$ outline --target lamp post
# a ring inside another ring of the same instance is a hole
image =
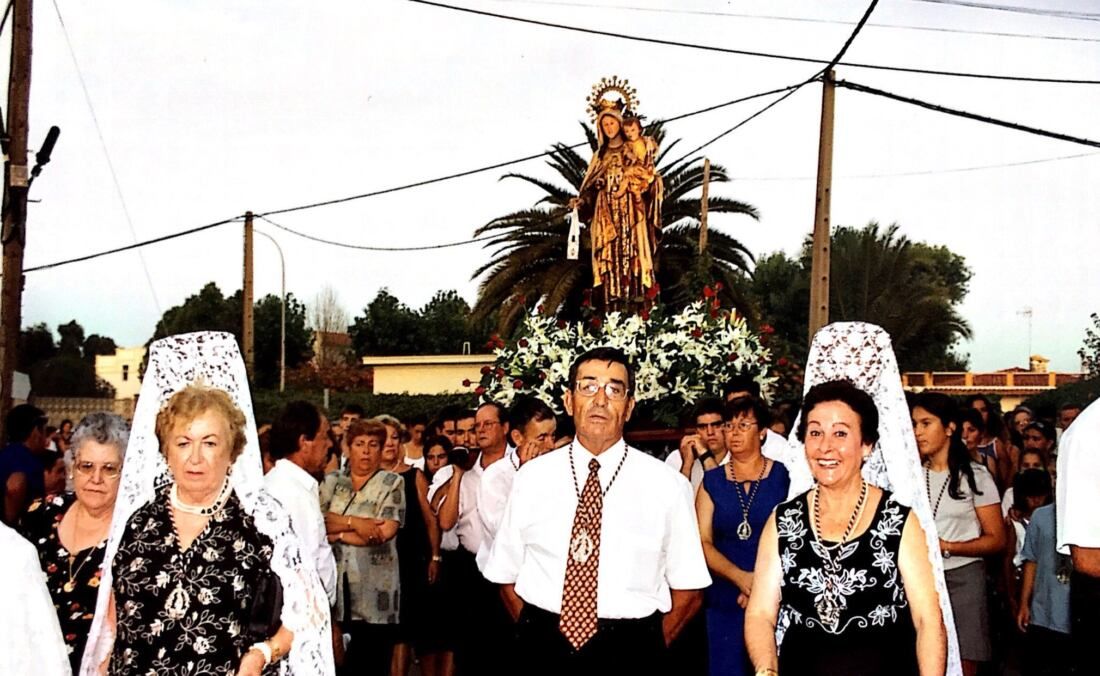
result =
[[[286,344],[286,300],[285,277],[285,261],[283,253],[280,246],[276,240],[268,234],[259,230],[254,230],[255,234],[261,235],[273,243],[276,248],[280,259],[281,273],[281,293],[280,297],[281,303],[280,328],[280,365],[279,388],[280,393],[285,391]]]

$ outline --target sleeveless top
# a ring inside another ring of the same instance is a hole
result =
[[[811,527],[812,513],[805,493],[777,507],[778,548],[782,570],[780,627],[784,632],[780,653],[780,674],[821,674],[858,673],[865,676],[917,674],[914,629],[898,565],[901,535],[910,508],[895,501],[890,491],[884,491],[867,531],[844,544],[816,540]]]

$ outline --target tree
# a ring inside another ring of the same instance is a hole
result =
[[[18,355],[17,370],[28,373],[35,364],[50,358],[57,354],[57,349],[52,332],[45,323],[40,323],[21,330]]]
[[[420,311],[420,325],[419,329],[421,352],[427,354],[457,354],[462,352],[465,343],[469,342],[473,349],[479,349],[488,338],[486,330],[475,331],[470,315],[471,310],[467,302],[454,290],[438,291],[433,297]]]
[[[838,227],[831,235],[830,298],[830,321],[867,321],[883,327],[891,336],[901,370],[966,370],[967,358],[955,352],[958,340],[971,337],[970,326],[957,310],[966,295],[971,274],[962,257],[941,246],[915,243],[897,234],[897,224],[883,230],[874,221],[861,229]],[[778,342],[790,351],[791,358],[804,363],[808,348],[808,294],[813,242],[808,236],[798,261],[779,253],[762,258],[747,289],[762,322],[775,326]]]
[[[30,370],[31,387],[33,394],[41,396],[85,397],[100,397],[113,398],[115,394],[113,387],[96,377],[94,367],[78,355],[60,353],[52,358],[36,363]]]
[[[1086,336],[1082,347],[1078,352],[1082,362],[1082,367],[1088,378],[1100,378],[1100,314],[1092,313],[1090,317],[1093,325],[1086,328]]]
[[[263,388],[276,388],[279,382],[280,324],[281,304],[278,295],[269,294],[260,299],[254,306],[254,384]],[[286,370],[297,368],[312,357],[312,333],[307,326],[305,305],[288,293],[286,301]]]
[[[474,320],[483,320],[499,309],[498,327],[502,333],[511,332],[528,306],[541,305],[545,311],[573,321],[581,316],[586,290],[592,288],[591,249],[587,229],[582,231],[579,260],[567,260],[565,256],[569,225],[567,221],[569,201],[576,196],[589,163],[570,147],[560,143],[554,145],[547,164],[564,180],[566,187],[530,176],[510,173],[503,176],[528,182],[546,193],[532,207],[502,216],[477,229],[475,236],[494,234],[486,246],[495,249],[492,260],[475,270],[473,279],[485,275],[479,286],[479,297],[473,311]],[[723,301],[735,305],[736,278],[747,271],[752,255],[739,241],[713,228],[708,231],[708,258],[698,265],[698,247],[700,198],[688,196],[702,187],[703,168],[701,159],[663,162],[677,142],[670,143],[656,160],[664,180],[664,199],[662,203],[662,232],[655,255],[656,278],[663,294],[663,301],[675,309],[696,298],[698,290],[692,278],[685,283],[683,271],[704,267],[700,276],[723,282]],[[757,210],[748,204],[724,197],[709,197],[709,213],[742,214],[757,219]],[[710,180],[715,183],[730,181],[724,167],[711,164]],[[591,152],[596,152],[597,138],[592,128],[582,123]],[[647,133],[662,142],[665,134],[659,122],[647,128]]]
[[[85,339],[84,329],[75,319],[69,322],[58,326],[58,333],[60,337],[58,348],[59,353],[64,355],[80,357]]]
[[[325,285],[309,306],[309,326],[319,334],[315,344],[316,353],[313,358],[319,369],[348,364],[349,351],[342,347],[330,344],[325,338],[325,334],[343,334],[349,331],[349,315],[340,303],[337,292],[329,285]]]
[[[364,310],[363,316],[356,317],[350,329],[353,346],[357,355],[401,355],[416,354],[418,350],[418,319],[416,313],[390,293],[387,289],[382,288]]]
[[[82,352],[84,360],[94,366],[96,355],[102,355],[106,356],[116,354],[117,346],[113,339],[96,334],[92,334],[84,340]]]

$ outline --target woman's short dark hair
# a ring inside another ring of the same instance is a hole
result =
[[[764,429],[770,427],[772,420],[771,412],[761,399],[751,396],[737,398],[725,404],[722,414],[723,422],[730,422],[743,415],[750,414],[755,418],[759,429]]]
[[[878,440],[879,413],[872,397],[849,381],[845,380],[834,380],[812,386],[803,399],[799,424],[796,434],[799,441],[804,443],[808,422],[809,413],[819,404],[830,402],[839,402],[846,405],[855,412],[860,419],[860,430],[862,443],[874,445]]]
[[[623,365],[627,374],[627,393],[628,397],[634,396],[635,380],[634,369],[627,355],[620,349],[607,346],[595,348],[587,351],[576,358],[570,368],[568,380],[568,385],[571,390],[575,388],[577,380],[577,374],[580,365],[592,361],[599,361],[607,363],[617,363]]]

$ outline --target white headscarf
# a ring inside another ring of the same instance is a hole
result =
[[[879,438],[862,469],[862,476],[870,484],[892,492],[898,502],[909,507],[917,516],[924,530],[948,640],[947,671],[948,676],[962,676],[961,665],[951,605],[946,586],[937,530],[927,494],[909,412],[890,338],[886,331],[875,325],[859,322],[843,322],[828,325],[817,332],[813,339],[805,371],[804,395],[815,385],[836,380],[847,380],[872,397],[879,413]],[[789,497],[800,495],[813,487],[813,479],[803,443],[792,433],[788,445],[779,447],[773,458],[786,464],[791,479]],[[794,429],[798,428],[801,419],[796,418]]]
[[[273,542],[271,568],[283,585],[282,624],[295,633],[292,648],[280,665],[281,674],[330,675],[334,673],[329,609],[326,595],[312,561],[302,558],[298,541],[290,528],[289,519],[282,507],[263,489],[263,472],[246,371],[234,337],[227,333],[203,332],[168,337],[152,344],[129,441],[108,540],[96,611],[82,663],[81,674],[91,676],[109,655],[115,639],[105,620],[112,586],[111,564],[129,519],[138,508],[155,499],[156,489],[172,480],[155,432],[155,421],[160,410],[175,393],[196,382],[226,391],[246,418],[246,446],[233,465],[230,482],[244,510],[252,516],[257,530]]]

